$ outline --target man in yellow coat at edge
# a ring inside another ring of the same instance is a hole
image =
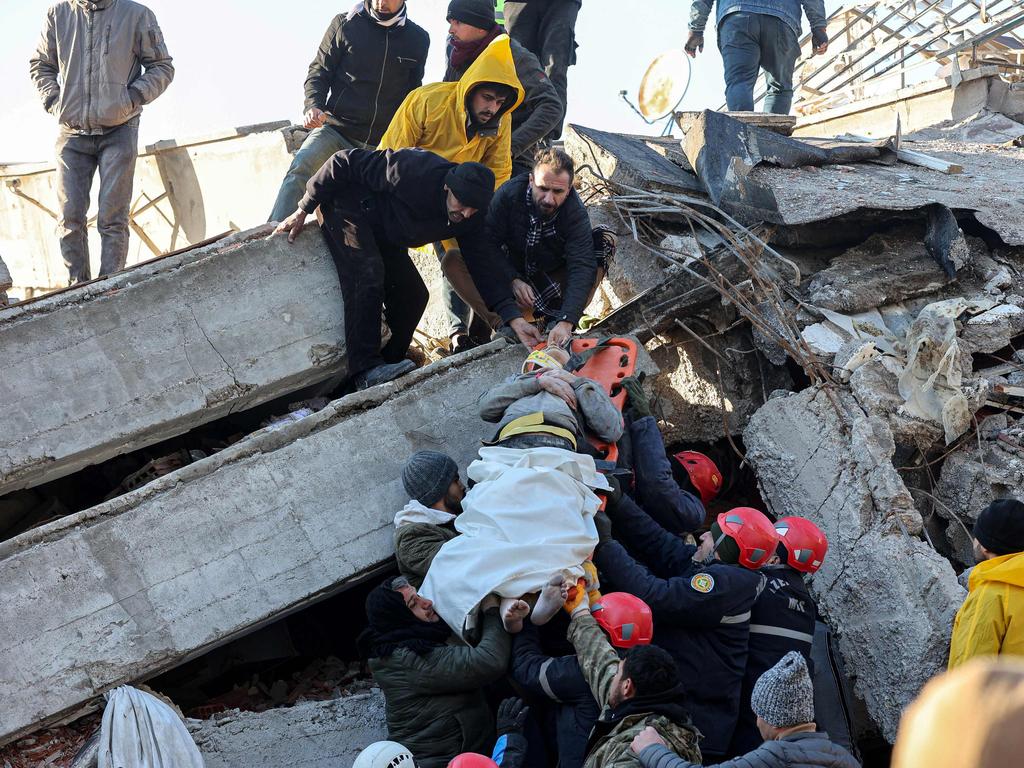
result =
[[[458,81],[434,83],[422,86],[409,93],[394,116],[379,145],[379,149],[419,148],[430,151],[452,162],[477,161],[494,171],[496,189],[510,178],[512,170],[511,143],[511,113],[523,102],[524,90],[517,76],[508,35],[502,34],[494,39]],[[501,326],[500,318],[484,306],[473,284],[454,240],[447,240],[436,247],[445,275],[462,297],[494,330]],[[523,322],[513,329],[524,343],[531,345],[542,339]]]
[[[1024,656],[1024,503],[1011,498],[994,500],[979,516],[973,530],[973,543],[977,564],[969,576],[969,593],[954,622],[949,663],[950,670],[975,657],[1000,655]]]

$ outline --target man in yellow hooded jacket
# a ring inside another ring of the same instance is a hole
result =
[[[511,113],[523,102],[524,90],[517,76],[509,38],[504,34],[496,37],[478,57],[458,81],[428,84],[410,92],[399,108],[382,138],[378,148],[395,150],[412,147],[428,150],[452,162],[480,161],[494,172],[496,189],[511,177],[512,167],[511,139],[512,133]],[[462,296],[495,331],[503,322],[491,308],[483,307],[477,291]],[[444,259],[446,250],[451,254],[441,263],[452,265],[461,272],[468,272],[453,240],[435,246],[439,259]],[[542,339],[522,318],[509,325],[524,344],[533,345]]]
[[[975,555],[978,561],[969,578],[969,593],[954,622],[949,663],[951,670],[978,656],[1005,655],[1024,656],[1024,503],[1010,498],[995,500],[980,514],[973,530]]]

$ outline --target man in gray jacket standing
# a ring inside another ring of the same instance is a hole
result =
[[[174,67],[153,11],[131,0],[62,0],[49,9],[40,41],[29,68],[45,109],[59,120],[60,132],[56,147],[57,161],[58,222],[61,250],[72,284],[91,279],[87,234],[87,214],[93,177],[98,169],[100,177],[98,227],[101,237],[101,276],[123,269],[128,252],[130,206],[137,149],[139,117],[143,107],[161,95],[173,79]]]

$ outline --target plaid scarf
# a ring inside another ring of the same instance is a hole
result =
[[[537,266],[531,257],[532,251],[542,240],[557,236],[555,224],[558,213],[546,220],[537,212],[532,195],[532,188],[527,184],[526,192],[529,227],[527,234],[525,265],[526,277],[534,289],[535,295],[534,309],[537,314],[549,317],[556,315],[561,310],[562,298],[561,285]]]

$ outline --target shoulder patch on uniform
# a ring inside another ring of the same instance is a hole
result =
[[[713,590],[715,582],[713,576],[707,573],[698,573],[692,577],[690,585],[694,590],[705,594],[709,593]]]

